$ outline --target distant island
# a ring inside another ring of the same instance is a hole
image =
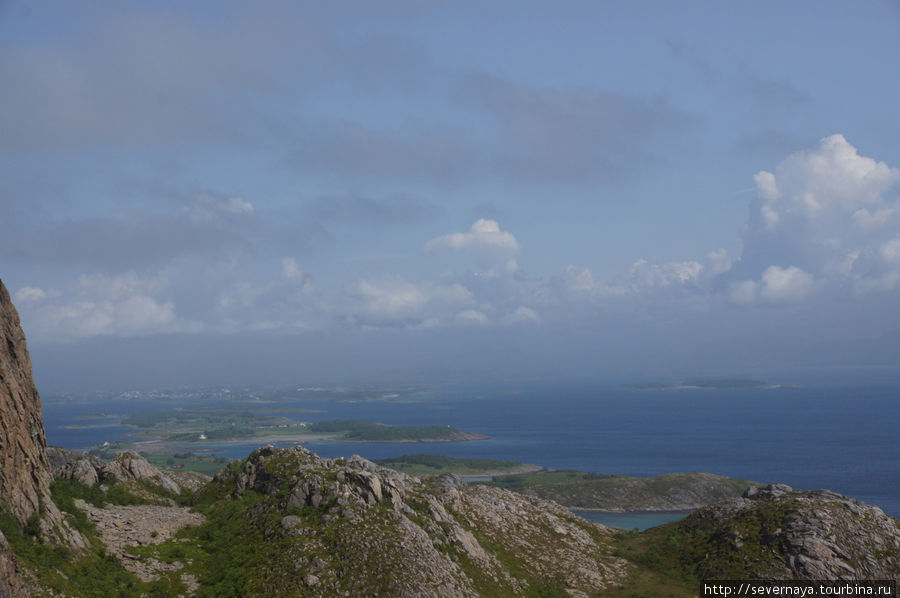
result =
[[[450,473],[466,477],[488,478],[498,476],[541,472],[546,471],[546,467],[512,461],[502,460],[471,458],[457,458],[439,455],[423,455],[406,455],[398,457],[375,460],[381,466],[414,476],[431,475],[438,475]]]
[[[198,445],[240,441],[254,441],[260,443],[326,441],[392,443],[433,442],[454,442],[482,440],[490,437],[468,432],[449,426],[396,426],[362,420],[335,420],[320,422],[297,421],[283,416],[256,414],[247,410],[216,406],[205,406],[146,413],[133,413],[122,418],[121,424],[135,428],[132,436],[139,440],[135,444],[144,452],[171,452],[172,448],[181,445]]]
[[[649,477],[633,477],[585,472],[574,470],[559,470],[554,471],[496,477],[487,484],[540,498],[552,500],[573,510],[591,510],[609,512],[663,512],[690,511],[716,501],[740,497],[749,486],[760,484],[751,481],[705,473],[681,473],[665,474]]]
[[[637,390],[668,390],[691,389],[736,390],[771,389],[785,389],[794,390],[802,388],[792,384],[777,384],[751,378],[692,378],[670,383],[651,382],[647,383],[637,383],[625,385],[626,388]]]

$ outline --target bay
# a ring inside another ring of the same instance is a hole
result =
[[[806,387],[802,389],[717,389],[637,390],[616,386],[562,382],[508,382],[491,384],[445,386],[402,399],[353,402],[307,399],[276,405],[289,417],[311,421],[351,418],[371,420],[393,425],[446,425],[491,436],[490,440],[472,442],[396,444],[343,442],[312,442],[307,447],[326,458],[359,454],[370,459],[420,453],[520,461],[557,469],[570,469],[644,477],[664,473],[702,471],[768,483],[779,482],[803,489],[825,488],[878,505],[893,516],[900,516],[900,449],[896,440],[900,416],[900,390],[895,386]],[[95,400],[73,404],[45,401],[44,411],[49,443],[72,448],[125,438],[127,428],[75,430],[61,428],[79,413],[121,413],[169,409],[176,401]],[[254,443],[231,443],[208,446],[228,458],[243,458],[258,445]],[[297,407],[321,412],[300,415],[290,410]],[[191,404],[187,399],[176,403],[182,407]]]

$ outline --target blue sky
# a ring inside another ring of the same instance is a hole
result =
[[[879,369],[896,372],[900,350],[900,125],[897,118],[900,2],[493,2],[397,2],[316,3],[79,3],[78,7],[8,1],[0,6],[0,274],[13,295],[29,338],[39,383],[51,389],[194,384],[542,377],[652,378]]]

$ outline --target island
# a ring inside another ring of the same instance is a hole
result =
[[[450,473],[467,478],[486,478],[546,471],[546,467],[512,461],[502,460],[471,458],[457,458],[439,455],[420,454],[418,455],[406,455],[398,457],[375,460],[381,466],[414,476],[435,475]]]
[[[634,477],[584,472],[575,470],[559,470],[553,471],[495,477],[487,484],[540,498],[552,500],[573,510],[591,510],[612,513],[637,512],[669,512],[690,511],[719,500],[740,497],[749,486],[760,484],[751,481],[706,473],[675,473],[646,477]]]
[[[201,406],[157,412],[131,414],[124,417],[121,423],[135,429],[131,436],[140,450],[148,452],[171,452],[172,447],[184,445],[205,445],[239,441],[269,443],[324,441],[392,443],[459,442],[489,439],[488,436],[464,431],[448,425],[400,426],[362,420],[335,420],[316,422],[298,421],[279,415],[262,415],[247,410],[216,406],[205,407]]]
[[[693,389],[724,390],[742,390],[775,389],[797,390],[802,387],[792,384],[777,384],[751,378],[691,378],[673,382],[656,382],[638,383],[625,385],[625,388],[636,390],[670,390]]]

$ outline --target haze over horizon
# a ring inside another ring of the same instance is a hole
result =
[[[878,372],[900,379],[900,127],[897,117],[900,4],[888,0],[851,4],[839,2],[420,3],[399,0],[375,3],[344,1],[299,8],[292,3],[159,3],[51,5],[12,1],[0,5],[0,273],[21,315],[41,391],[224,384],[532,378],[670,378],[740,375],[789,378],[795,372]]]

